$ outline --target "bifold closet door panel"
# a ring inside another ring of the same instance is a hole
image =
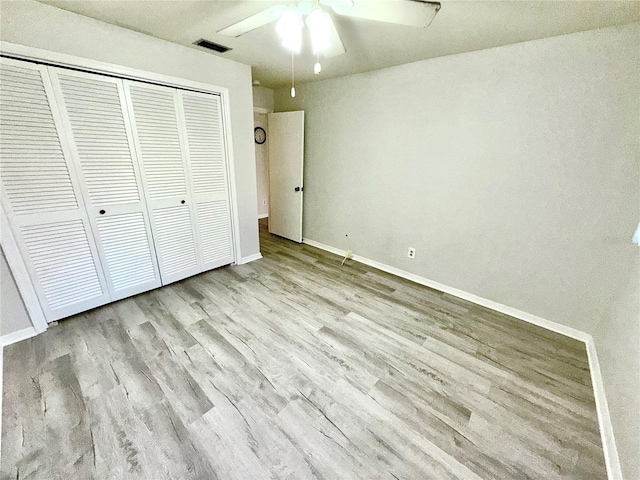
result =
[[[109,302],[111,298],[104,276],[81,193],[77,176],[64,135],[63,128],[52,90],[46,67],[8,59],[0,59],[0,160],[3,207],[47,320],[51,322]]]
[[[122,80],[104,76],[49,67],[53,87],[61,112],[62,120],[69,135],[71,151],[81,178],[80,184],[87,206],[88,214],[113,301],[158,287],[161,283],[151,231],[126,105]]]
[[[165,285],[199,273],[202,265],[196,238],[195,213],[184,143],[177,118],[177,93],[176,89],[130,81],[124,81],[125,90],[134,136],[134,140],[140,161],[144,190],[149,211],[162,282]]]
[[[223,131],[221,101],[218,95],[178,90],[178,97],[182,113],[181,119],[186,139],[188,159],[193,187],[193,200],[195,205],[198,240],[203,261],[203,271],[229,264],[234,261],[226,153]]]

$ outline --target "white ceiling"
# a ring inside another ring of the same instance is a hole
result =
[[[314,58],[308,50],[296,58],[296,78],[298,82],[312,81],[367,71],[434,57],[483,49],[563,34],[640,21],[640,1],[457,1],[441,0],[442,8],[429,28],[421,29],[334,16],[336,25],[347,50],[347,54],[322,61],[323,69],[319,76],[313,74]],[[220,55],[252,66],[254,80],[259,80],[263,86],[272,87],[287,85],[290,80],[291,56],[282,49],[276,36],[274,24],[266,25],[238,38],[220,36],[215,32],[272,5],[291,2],[254,1],[94,1],[40,0],[45,3],[106,22],[194,48],[193,42],[203,38],[229,46],[234,50]]]

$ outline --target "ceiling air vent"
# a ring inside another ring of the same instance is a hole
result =
[[[203,39],[201,39],[193,44],[221,53],[223,53],[228,51],[232,49],[230,48],[220,44]]]

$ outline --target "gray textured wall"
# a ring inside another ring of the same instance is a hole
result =
[[[306,111],[304,237],[346,250],[512,307],[594,334],[612,410],[614,426],[627,478],[638,478],[638,415],[639,407],[637,301],[627,292],[640,252],[630,241],[639,219],[640,191],[640,24],[624,27],[598,30],[419,62],[368,73],[297,86],[297,97],[291,100],[288,87],[275,91],[276,111],[301,110]],[[405,257],[409,246],[417,248],[415,261]],[[613,312],[615,298],[623,306]]]
[[[21,297],[16,284],[6,260],[4,252],[0,249],[0,335],[4,336],[9,334],[32,326],[32,324]]]

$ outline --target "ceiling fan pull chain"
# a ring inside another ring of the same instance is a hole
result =
[[[294,83],[294,53],[292,50],[291,55],[291,81],[292,85],[291,90],[291,98],[295,97],[296,93]]]

